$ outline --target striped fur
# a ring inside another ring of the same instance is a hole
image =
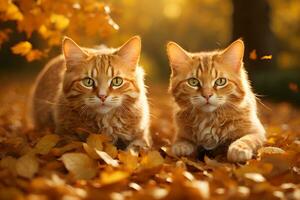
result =
[[[177,127],[177,131],[172,149],[174,154],[180,156],[192,155],[199,146],[208,150],[213,149],[222,144],[232,142],[227,153],[228,160],[235,162],[242,162],[251,159],[253,155],[260,146],[262,146],[265,139],[265,131],[257,116],[256,98],[251,89],[245,69],[244,69],[242,60],[244,51],[244,45],[241,40],[237,40],[226,49],[218,51],[194,53],[190,53],[184,50],[175,43],[171,42],[166,46],[172,72],[169,89],[173,96],[176,103],[175,116],[175,123]],[[226,78],[227,82],[224,86],[218,86],[214,83],[219,77]],[[193,87],[188,84],[189,78],[196,78],[200,83],[197,87]]]
[[[60,56],[50,61],[39,75],[32,92],[32,103],[31,107],[34,126],[39,129],[48,128],[54,128],[56,133],[67,134],[72,134],[80,128],[95,133],[103,133],[111,136],[114,142],[121,140],[131,147],[137,145],[145,147],[150,145],[151,141],[148,130],[149,126],[149,111],[144,82],[144,72],[142,68],[137,66],[140,52],[140,37],[134,37],[118,49],[110,49],[106,48],[98,49],[92,49],[82,48],[78,46],[70,39],[65,39],[63,46],[64,56]],[[121,77],[124,83],[118,87],[112,87],[111,82],[114,77]],[[94,87],[88,87],[84,86],[82,80],[88,77],[94,81]],[[100,98],[101,94],[107,97],[103,103]]]

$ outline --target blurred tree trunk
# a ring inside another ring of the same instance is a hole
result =
[[[275,59],[276,57],[276,40],[271,30],[270,25],[270,6],[267,0],[232,0],[233,6],[233,33],[232,31],[233,40],[242,37],[245,43],[246,47],[245,58],[246,66],[250,72],[258,70],[265,70],[276,67]],[[249,59],[249,55],[252,50],[256,50],[257,56],[257,60],[253,60]],[[270,60],[261,60],[260,58],[265,55],[272,55],[274,59]]]

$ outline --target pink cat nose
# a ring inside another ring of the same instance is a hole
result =
[[[106,96],[108,95],[98,95],[98,96],[103,103],[106,99],[108,97]]]
[[[208,101],[211,96],[213,96],[213,94],[203,94],[202,96]]]

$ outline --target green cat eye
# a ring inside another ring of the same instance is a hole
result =
[[[121,84],[122,86],[123,80],[121,77],[116,77],[114,78],[113,78],[111,82],[111,86],[116,87],[120,86]]]
[[[93,87],[94,85],[94,80],[90,78],[85,78],[82,80],[82,84],[86,87]]]
[[[198,79],[194,78],[189,78],[188,80],[188,84],[193,87],[201,86],[200,85],[200,81]]]
[[[215,81],[215,85],[218,86],[223,86],[227,83],[227,79],[225,78],[219,78]]]

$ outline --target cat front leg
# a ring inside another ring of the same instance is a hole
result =
[[[232,162],[245,162],[253,157],[254,153],[256,153],[257,149],[261,147],[263,144],[265,140],[265,138],[264,134],[248,134],[238,139],[231,144],[228,149],[227,155],[227,159]]]

